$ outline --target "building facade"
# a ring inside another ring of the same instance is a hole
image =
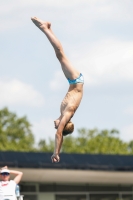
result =
[[[61,154],[61,159],[60,163],[56,164],[51,163],[51,153],[36,153],[14,152],[0,152],[0,165],[2,166],[6,165],[10,168],[22,171],[24,172],[23,178],[20,184],[21,194],[24,195],[24,200],[123,200],[133,200],[133,156],[104,155],[75,154]]]

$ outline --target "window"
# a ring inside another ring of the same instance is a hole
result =
[[[90,196],[90,200],[119,200],[119,198],[118,194],[91,194]]]
[[[56,195],[56,200],[86,200],[86,195]]]
[[[26,194],[25,196],[24,194],[24,200],[37,200],[37,195],[30,195]]]
[[[87,191],[87,189],[86,185],[74,185],[68,184],[70,185],[62,184],[40,184],[39,187],[39,191],[42,192],[74,192],[78,191],[79,193],[79,191],[83,192]]]
[[[114,192],[118,191],[116,192],[123,191],[132,191],[132,186],[130,185],[89,185],[88,187],[88,191],[93,191],[91,192],[96,191],[100,191],[98,192],[103,191],[103,192],[105,191],[108,192],[106,191],[110,192],[110,191]]]
[[[133,200],[132,195],[122,195],[122,200],[132,200],[132,198]]]
[[[24,184],[20,185],[20,192],[35,192],[36,190],[36,186],[34,185],[22,185]]]

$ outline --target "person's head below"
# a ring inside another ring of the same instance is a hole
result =
[[[74,124],[70,121],[69,121],[64,128],[63,133],[62,132],[63,136],[69,135],[67,134],[72,134],[72,133],[74,130]]]
[[[8,181],[10,178],[10,171],[7,169],[2,169],[0,172],[0,177],[2,181]]]

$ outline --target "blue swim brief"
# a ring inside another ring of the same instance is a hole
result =
[[[80,83],[84,83],[84,79],[82,74],[80,73],[79,77],[77,79],[71,80],[68,78],[69,85],[70,84],[75,84]]]

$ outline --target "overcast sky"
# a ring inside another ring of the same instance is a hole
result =
[[[0,5],[0,109],[6,106],[10,111],[14,112],[21,117],[26,115],[32,125],[32,129],[36,139],[36,142],[42,139],[54,138],[55,131],[53,122],[59,115],[60,104],[67,91],[69,85],[62,72],[58,61],[55,56],[54,52],[46,37],[30,20],[33,15],[52,23],[52,29],[61,42],[67,56],[76,68],[83,73],[85,79],[83,99],[79,108],[72,119],[75,124],[75,131],[73,135],[76,135],[78,128],[84,127],[90,129],[97,127],[99,129],[110,129],[115,128],[119,130],[121,138],[126,141],[133,139],[133,11],[132,13],[133,4],[133,0],[74,0],[70,1],[62,0],[1,0]]]

